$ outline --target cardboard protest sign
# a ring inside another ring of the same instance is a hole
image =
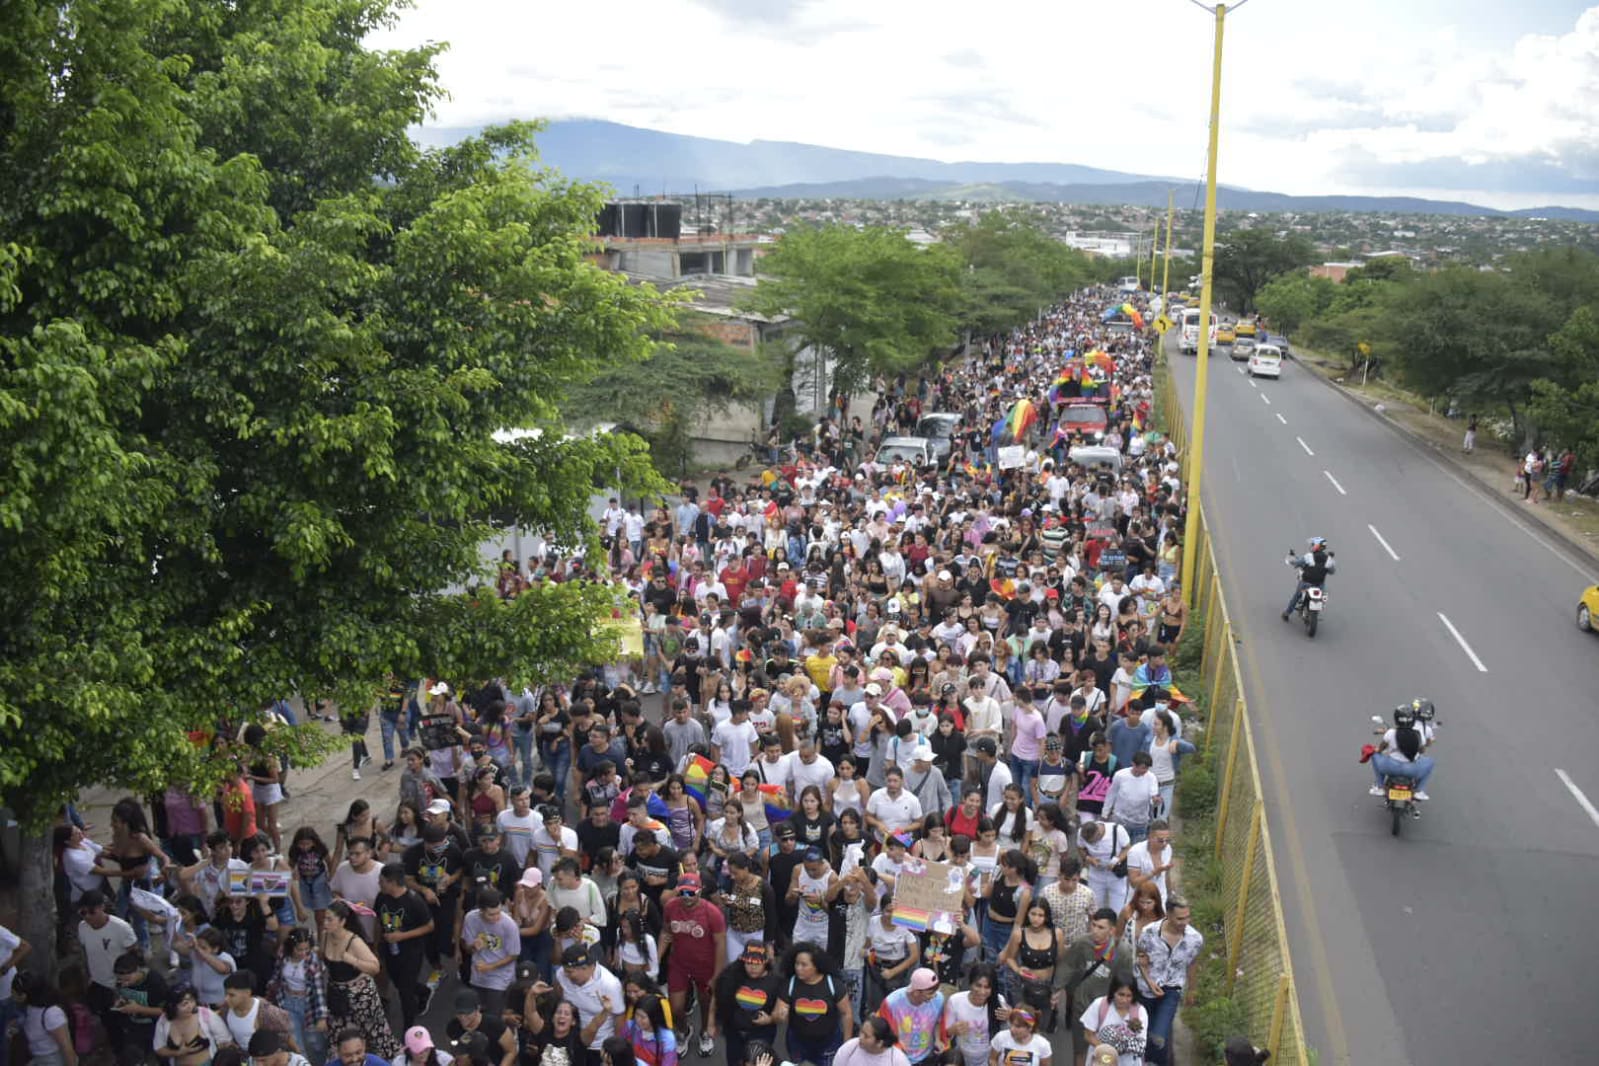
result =
[[[961,921],[964,907],[965,876],[961,869],[948,864],[926,861],[908,856],[895,882],[893,923],[918,931],[929,931],[947,923],[952,927]]]
[[[289,881],[292,874],[288,871],[234,870],[229,872],[229,881],[228,894],[250,896],[287,897],[289,893]]]

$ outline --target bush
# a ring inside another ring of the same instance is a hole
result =
[[[1205,640],[1205,619],[1197,614],[1190,618],[1189,624],[1169,662],[1174,674],[1182,674],[1197,678],[1201,667]]]

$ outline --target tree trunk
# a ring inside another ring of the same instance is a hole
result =
[[[57,928],[51,836],[49,832],[30,831],[25,828],[22,836],[18,895],[19,925],[18,934],[32,946],[32,952],[27,961],[26,968],[49,976],[53,982],[57,971]]]

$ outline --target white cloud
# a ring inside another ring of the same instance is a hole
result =
[[[1090,5],[994,0],[980,6],[953,0],[613,0],[602,5],[529,4],[499,0],[424,0],[373,43],[388,46],[443,39],[451,45],[438,64],[451,99],[440,103],[436,125],[460,126],[513,117],[589,117],[730,140],[764,138],[944,159],[1068,162],[1189,178],[1203,171],[1212,21],[1186,0],[1121,0]],[[1297,193],[1388,191],[1394,168],[1440,159],[1470,163],[1542,159],[1573,180],[1555,197],[1504,183],[1471,192],[1485,203],[1599,202],[1599,7],[1573,18],[1567,2],[1540,0],[1520,13],[1501,4],[1486,21],[1475,5],[1429,0],[1347,0],[1336,7],[1261,0],[1228,18],[1221,175],[1228,183]]]

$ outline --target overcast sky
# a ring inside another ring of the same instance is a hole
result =
[[[1066,162],[1162,176],[1193,177],[1203,174],[1213,18],[1188,0],[614,0],[587,4],[514,0],[418,0],[396,28],[371,42],[382,47],[448,41],[439,65],[450,99],[440,104],[434,126],[463,126],[509,118],[598,118],[666,131],[732,140],[783,140],[952,161]],[[1288,193],[1411,194],[1515,207],[1554,203],[1599,207],[1599,7],[1569,0],[1251,0],[1227,20],[1220,175],[1225,183]]]

